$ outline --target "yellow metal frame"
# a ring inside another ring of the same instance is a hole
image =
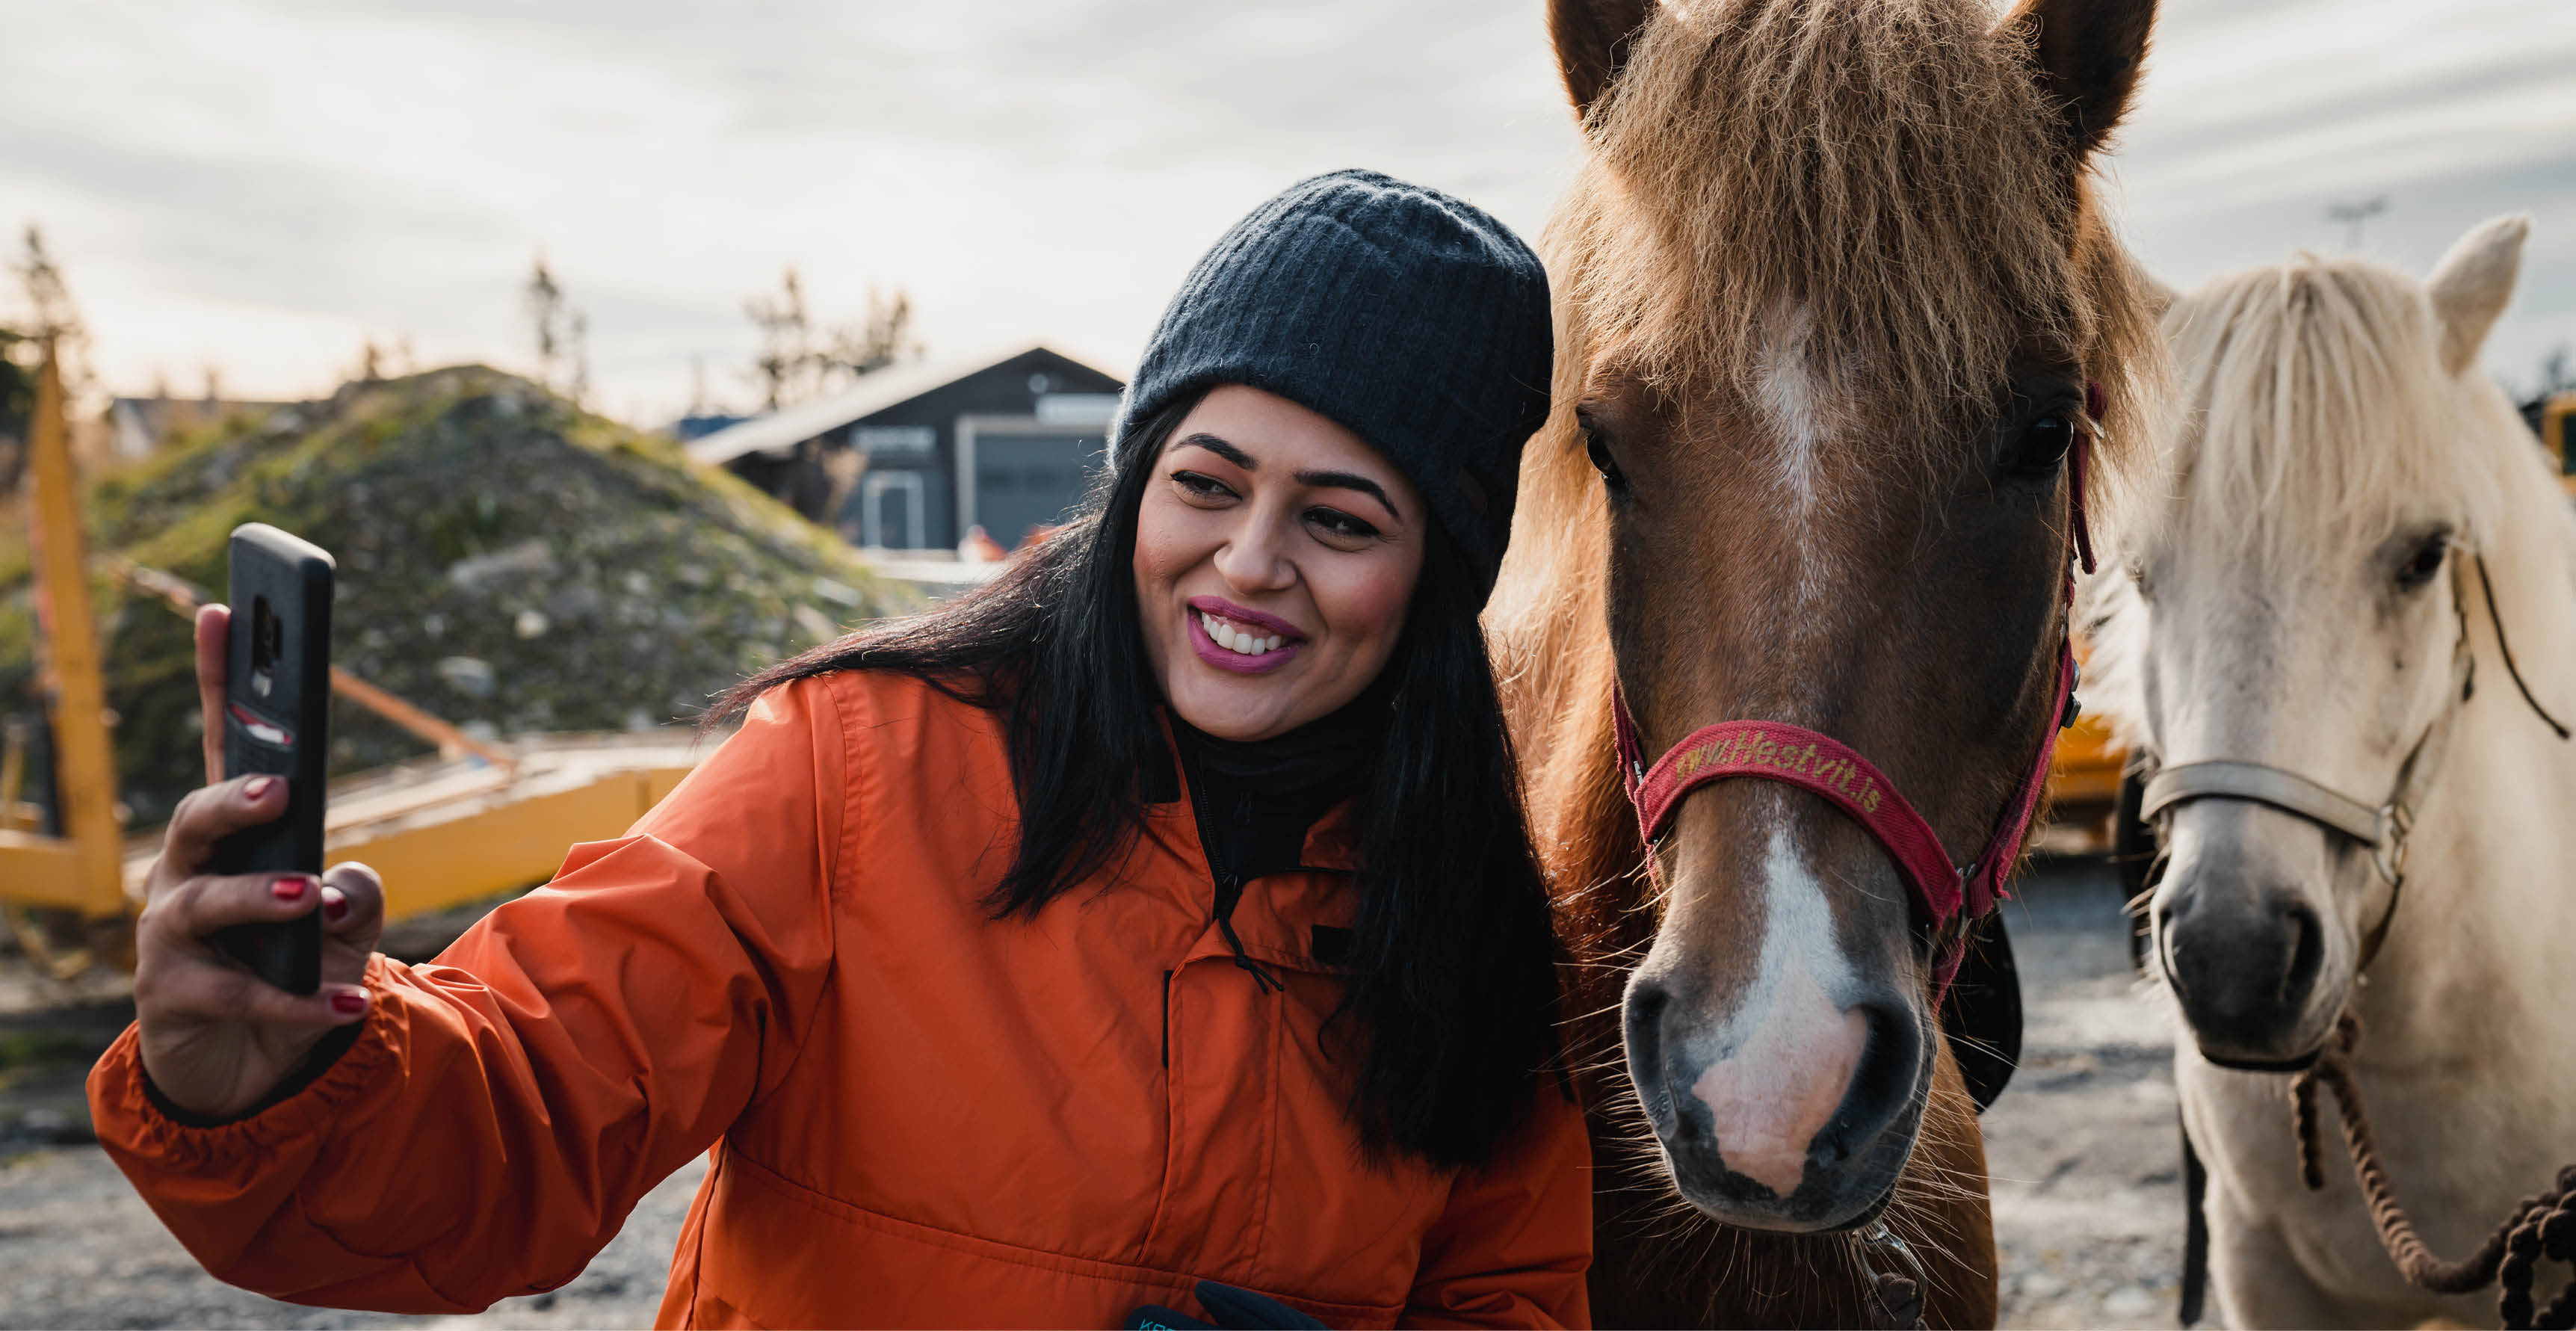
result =
[[[0,881],[10,902],[72,910],[96,920],[124,914],[121,840],[97,626],[92,607],[60,373],[50,341],[39,369],[30,454],[31,531],[39,574],[39,621],[47,648],[43,677],[50,696],[56,782],[65,836],[58,838],[0,829]]]
[[[393,919],[447,909],[548,880],[559,867],[568,848],[576,843],[620,837],[686,774],[687,768],[624,770],[566,790],[501,803],[452,821],[336,840],[324,854],[327,865],[359,860],[378,872],[384,884],[386,918]]]

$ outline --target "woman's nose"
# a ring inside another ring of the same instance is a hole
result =
[[[1269,524],[1251,523],[1236,532],[1216,553],[1216,567],[1229,585],[1244,592],[1279,590],[1291,585],[1297,576],[1294,567]]]

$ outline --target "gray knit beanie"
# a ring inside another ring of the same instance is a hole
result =
[[[1222,383],[1242,383],[1293,400],[1349,428],[1406,473],[1481,578],[1478,598],[1489,592],[1508,539],[1522,447],[1548,415],[1553,351],[1548,286],[1540,261],[1511,230],[1472,204],[1374,172],[1348,169],[1298,182],[1239,222],[1198,262],[1165,312],[1127,390],[1119,424],[1121,462],[1128,463],[1126,430],[1185,395]]]

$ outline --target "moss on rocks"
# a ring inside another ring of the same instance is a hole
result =
[[[470,365],[344,388],[332,399],[214,428],[89,492],[92,549],[170,572],[222,595],[227,534],[242,521],[266,521],[331,549],[338,563],[333,656],[360,676],[479,735],[651,727],[693,717],[712,696],[756,669],[838,635],[856,621],[911,608],[910,595],[875,578],[852,549],[726,473],[690,464],[670,442],[585,413],[529,381]],[[103,580],[97,583],[123,796],[140,824],[158,821],[200,775],[189,624],[144,593]],[[23,710],[32,680],[32,604],[24,564],[0,559],[0,710]],[[331,748],[335,774],[419,755],[427,746],[364,709],[336,700]]]

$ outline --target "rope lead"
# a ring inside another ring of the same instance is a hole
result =
[[[2542,1258],[2576,1265],[2576,1164],[2560,1169],[2552,1190],[2521,1200],[2511,1215],[2468,1258],[2447,1262],[2429,1251],[2397,1200],[2378,1155],[2373,1131],[2353,1077],[2352,1060],[2362,1033],[2358,1017],[2347,1011],[2319,1061],[2293,1078],[2289,1089],[2303,1181],[2311,1191],[2326,1185],[2317,1129],[2317,1089],[2322,1085],[2335,1093],[2345,1143],[2381,1243],[2403,1276],[2416,1285],[2438,1295],[2466,1295],[2498,1282],[2500,1318],[2507,1331],[2569,1331],[2576,1326],[2576,1280],[2572,1280],[2545,1308],[2535,1308],[2531,1291],[2537,1264]]]

